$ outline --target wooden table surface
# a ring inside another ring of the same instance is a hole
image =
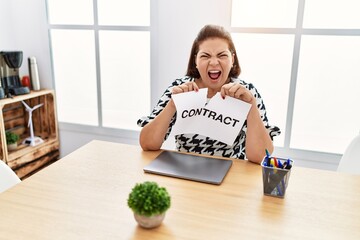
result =
[[[158,155],[161,151],[145,152],[138,146],[98,141],[93,141],[53,164],[0,195],[0,239],[105,239],[243,239],[360,239],[360,176],[334,172],[296,167],[296,162],[292,170],[287,191],[284,199],[263,195],[262,173],[260,166],[246,161],[234,160],[231,169],[220,186],[145,173],[141,169]],[[132,212],[127,205],[127,197],[136,182],[147,181],[155,181],[161,186],[166,187],[172,198],[172,205],[166,214],[165,220],[160,227],[150,230],[139,227],[135,221]]]

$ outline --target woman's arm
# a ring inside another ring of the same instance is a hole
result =
[[[229,83],[224,85],[221,89],[221,93],[224,98],[227,95],[241,100],[251,104],[252,106],[248,114],[247,119],[247,128],[245,144],[245,153],[248,160],[260,164],[265,154],[265,148],[271,153],[273,152],[273,144],[268,132],[264,125],[264,122],[262,121],[260,113],[257,107],[257,100],[251,92],[251,91],[246,88],[238,83]]]
[[[274,148],[272,141],[270,137],[267,129],[266,129],[262,120],[258,109],[255,101],[252,106],[248,114],[247,121],[247,129],[245,145],[245,150],[248,160],[256,163],[260,164],[262,160],[265,155],[265,148],[272,154]]]
[[[141,146],[143,150],[159,150],[162,145],[169,126],[172,119],[176,111],[175,105],[171,98],[168,103],[162,111],[155,118],[143,127],[140,133],[139,141]]]

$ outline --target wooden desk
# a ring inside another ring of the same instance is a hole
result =
[[[143,152],[140,147],[99,141],[93,141],[0,195],[0,239],[125,239],[309,239],[360,239],[360,177],[333,172],[294,167],[291,175],[285,199],[263,196],[261,166],[236,159],[223,183],[219,186],[144,173],[142,168],[153,160],[160,152]],[[154,181],[167,188],[172,197],[172,206],[168,211],[162,225],[158,228],[150,230],[139,228],[133,217],[132,212],[127,206],[127,197],[135,183],[147,180]]]

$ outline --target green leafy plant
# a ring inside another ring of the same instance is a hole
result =
[[[129,195],[128,201],[128,205],[133,211],[135,213],[139,215],[148,216],[158,215],[163,213],[170,207],[171,201],[170,196],[167,191],[165,187],[159,187],[157,183],[147,181],[143,183],[137,183]]]
[[[6,131],[6,140],[7,144],[11,144],[15,143],[20,139],[19,135],[16,134],[12,132],[8,131],[7,133]]]

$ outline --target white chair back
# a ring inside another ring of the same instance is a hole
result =
[[[22,181],[19,178],[12,169],[1,160],[0,161],[0,193],[1,193],[20,182]]]
[[[359,174],[360,176],[360,134],[353,139],[346,149],[340,161],[337,171],[341,172],[345,172],[355,174]]]

